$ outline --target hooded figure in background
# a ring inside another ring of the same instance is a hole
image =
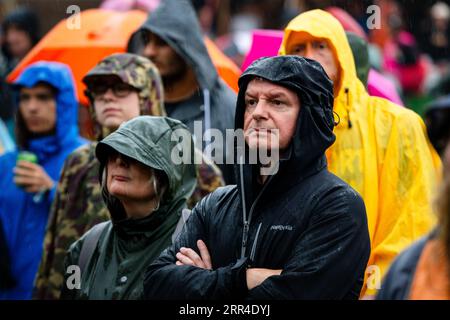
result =
[[[98,181],[98,173],[100,164],[95,155],[96,141],[78,149],[69,156],[63,168],[54,204],[51,213],[44,244],[44,253],[36,282],[36,289],[34,297],[38,299],[58,299],[64,276],[64,258],[69,247],[93,226],[110,218],[108,210],[102,198],[101,187]],[[86,93],[90,100],[89,111],[94,128],[94,133],[98,141],[106,137],[117,129],[117,125],[140,115],[162,116],[166,114],[163,101],[164,93],[162,83],[158,70],[148,59],[134,54],[124,53],[110,55],[98,63],[83,79],[87,86]],[[194,194],[189,199],[188,205],[192,207],[204,196],[223,184],[220,170],[210,161],[205,158],[198,168],[199,173],[197,185]],[[112,89],[111,93],[104,92]]]
[[[196,169],[194,163],[177,165],[172,160],[172,150],[179,147],[184,150],[192,157],[194,153],[192,138],[186,127],[179,121],[164,117],[140,116],[121,125],[118,130],[108,136],[97,145],[95,154],[100,163],[100,176],[103,198],[110,214],[110,221],[96,226],[70,247],[65,263],[65,271],[71,265],[78,265],[82,266],[81,277],[81,288],[76,290],[67,288],[67,279],[71,274],[66,272],[61,295],[61,299],[142,299],[144,270],[170,244],[182,211],[196,184]],[[81,262],[82,252],[89,238],[101,225],[101,231],[91,255],[85,259],[86,263]],[[180,146],[177,138],[181,136],[186,137]]]
[[[38,17],[33,11],[24,7],[13,11],[7,16],[5,18],[2,24],[2,30],[5,40],[2,46],[2,51],[6,59],[7,65],[6,73],[9,73],[18,63],[31,49],[39,40],[40,36],[40,30]]]
[[[202,135],[209,129],[218,129],[224,138],[226,129],[233,129],[234,111],[236,97],[233,91],[220,79],[204,44],[200,27],[194,10],[189,0],[163,0],[155,11],[150,13],[148,19],[131,38],[143,42],[134,49],[154,62],[159,70],[164,83],[165,97],[165,105],[168,116],[181,121],[186,124],[192,134],[201,134],[194,131],[194,121],[201,121]],[[227,184],[234,182],[234,178],[232,166],[224,164],[227,150],[225,146],[217,145],[217,152],[223,154],[222,164],[218,163]],[[204,149],[209,142],[208,135],[205,135],[205,140],[198,136],[194,137],[198,147]],[[201,146],[197,141],[202,141]]]
[[[16,117],[17,123],[18,150],[4,154],[0,159],[0,191],[0,217],[4,228],[6,240],[11,257],[11,269],[13,277],[17,284],[14,288],[0,291],[0,299],[27,299],[31,298],[33,283],[42,254],[42,245],[50,209],[54,196],[59,175],[66,157],[74,150],[87,142],[79,136],[77,123],[78,105],[75,94],[75,87],[71,71],[66,65],[52,62],[38,62],[26,68],[16,81],[14,85],[19,95],[19,106]],[[25,172],[31,171],[35,174],[39,173],[46,183],[39,186],[39,190],[34,190],[37,186],[27,187],[31,182],[18,183],[20,178],[23,182]],[[51,111],[41,109],[53,104],[54,112],[50,117],[54,120],[53,127],[43,133],[37,133],[37,128],[43,124],[47,125],[50,120],[42,118]],[[33,153],[34,160],[20,161],[23,150]]]
[[[398,106],[388,100],[369,96],[364,86],[357,77],[353,56],[344,31],[340,23],[330,14],[321,10],[313,10],[301,14],[291,21],[286,28],[279,54],[296,54],[320,61],[329,76],[334,82],[334,104],[333,109],[338,123],[334,130],[336,141],[326,152],[330,171],[348,183],[362,195],[367,211],[372,250],[369,265],[374,273],[373,281],[363,288],[362,294],[375,294],[377,286],[392,260],[400,251],[413,241],[430,230],[435,222],[432,206],[432,201],[440,172],[441,164],[438,156],[428,140],[424,124],[420,117],[412,111]]]
[[[245,141],[243,146],[235,141],[235,150],[244,148],[246,154],[264,146],[273,152],[280,151],[278,171],[272,175],[260,174],[263,162],[239,161],[234,165],[238,185],[220,188],[203,199],[193,210],[184,231],[176,242],[148,267],[144,285],[145,298],[151,299],[357,299],[363,283],[364,271],[371,251],[364,204],[361,198],[351,187],[328,171],[325,151],[335,140],[334,133],[332,83],[318,62],[295,56],[283,56],[257,59],[240,77],[236,112],[235,129],[244,129]],[[265,138],[264,129],[270,129],[270,134],[279,130],[279,145]]]
[[[403,106],[403,103],[393,81],[370,66],[369,49],[369,44],[365,39],[351,32],[345,32],[354,57],[357,76],[366,88],[370,96],[377,96],[388,100],[396,104]]]
[[[1,44],[0,63],[0,118],[5,121],[12,134],[14,109],[14,104],[10,85],[5,80],[6,77],[25,56],[39,40],[40,36],[39,31],[39,23],[37,15],[31,10],[25,7],[14,10],[4,18],[0,32],[4,41]],[[1,58],[2,53],[5,60],[3,62]]]

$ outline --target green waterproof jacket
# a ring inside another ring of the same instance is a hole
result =
[[[196,185],[196,172],[194,164],[175,164],[171,156],[184,150],[193,155],[193,147],[191,135],[185,126],[179,121],[164,117],[141,116],[125,123],[116,131],[101,141],[96,148],[96,155],[101,164],[100,174],[102,174],[108,152],[113,149],[148,166],[162,171],[166,174],[169,186],[164,194],[158,209],[145,218],[139,219],[125,218],[123,208],[118,200],[109,194],[105,187],[102,191],[112,219],[104,225],[94,251],[86,261],[77,279],[77,269],[69,266],[78,266],[83,244],[95,227],[90,230],[70,247],[65,262],[66,272],[61,295],[62,299],[140,299],[143,291],[143,279],[145,268],[170,244],[182,210]]]

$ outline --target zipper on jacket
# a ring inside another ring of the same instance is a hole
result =
[[[255,239],[253,243],[251,252],[250,257],[250,263],[253,263],[255,256],[256,251],[256,247],[258,240],[259,235],[262,224],[262,222],[260,222],[258,226],[258,228],[256,234]]]
[[[241,154],[240,169],[241,197],[242,201],[243,211],[243,224],[244,222],[243,231],[243,235],[241,249],[241,258],[244,258],[246,249],[248,233],[249,228],[249,224],[247,220],[246,209],[246,204],[244,187],[243,174],[243,157]]]
[[[241,258],[245,257],[246,248],[248,243],[248,233],[250,224],[254,209],[259,199],[268,185],[272,179],[274,175],[271,175],[264,185],[262,189],[255,200],[252,205],[247,220],[246,210],[245,193],[244,189],[243,172],[243,160],[241,155],[240,171],[241,195],[243,206],[243,220],[244,224],[241,251]],[[257,238],[254,239],[257,240]],[[259,228],[258,231],[259,233]]]

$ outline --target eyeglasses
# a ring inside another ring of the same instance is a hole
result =
[[[128,96],[132,91],[137,92],[138,90],[132,86],[129,85],[123,82],[117,82],[113,84],[107,84],[103,83],[92,85],[89,89],[89,90],[92,94],[94,98],[98,98],[103,97],[106,92],[110,89],[112,90],[113,94],[117,97],[122,98]]]

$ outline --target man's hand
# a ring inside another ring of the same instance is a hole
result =
[[[182,247],[176,255],[178,261],[175,263],[178,265],[189,265],[211,270],[212,268],[211,258],[208,250],[205,244],[202,240],[197,240],[197,246],[200,252],[200,256],[193,250],[189,248]]]
[[[45,190],[51,189],[54,185],[54,181],[52,180],[41,166],[27,161],[18,161],[17,165],[13,171],[15,175],[14,182],[18,185],[24,188],[26,192],[32,193],[36,193]]]
[[[254,287],[258,286],[268,278],[268,277],[276,275],[280,275],[282,271],[281,269],[276,270],[272,269],[256,268],[249,268],[246,272],[247,286],[249,290],[253,289]]]

